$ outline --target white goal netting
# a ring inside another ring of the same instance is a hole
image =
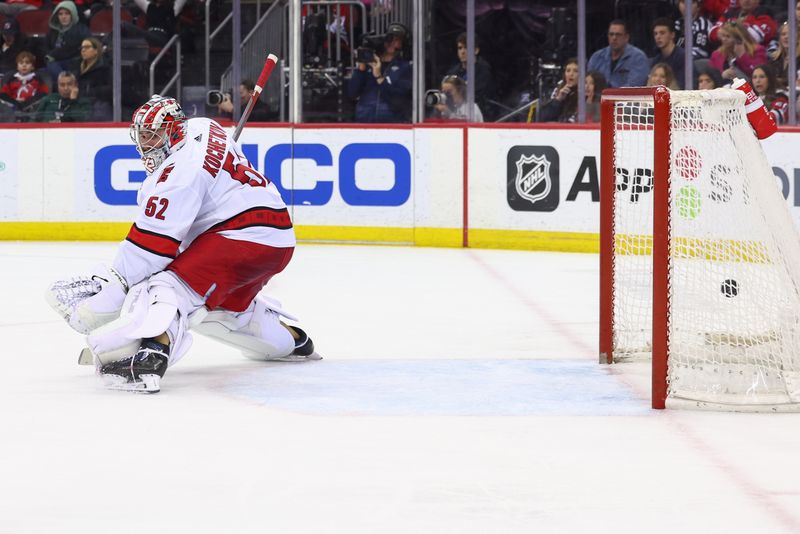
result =
[[[731,90],[671,92],[669,225],[670,243],[668,333],[668,400],[683,399],[702,405],[727,405],[736,408],[774,406],[786,408],[800,402],[800,242],[778,184],[744,113],[744,94]],[[616,181],[614,200],[613,338],[615,361],[650,357],[653,309],[652,243],[653,225],[653,168],[654,118],[652,99],[634,97],[614,103],[614,161]]]

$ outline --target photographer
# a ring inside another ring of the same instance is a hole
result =
[[[461,78],[455,75],[449,75],[442,80],[441,91],[430,91],[426,97],[426,103],[434,108],[442,119],[465,121],[469,119],[469,109],[466,97],[466,82]],[[480,109],[477,104],[473,104],[474,116],[473,122],[483,122],[483,117]]]
[[[365,40],[365,46],[357,50],[357,66],[354,70],[348,86],[348,96],[358,99],[355,111],[355,121],[366,123],[395,123],[410,121],[411,104],[412,74],[409,62],[402,58],[402,51],[408,32],[402,24],[391,23],[387,33],[377,44],[369,39]]]
[[[211,91],[208,96],[207,100],[208,104],[217,106],[218,112],[220,118],[232,119],[233,105],[231,93],[227,92]],[[252,122],[267,122],[277,119],[277,113],[271,113],[267,105],[259,99],[256,102],[251,112],[249,120]],[[252,80],[247,79],[242,81],[239,88],[240,96],[240,115],[243,113],[254,92],[255,84]]]

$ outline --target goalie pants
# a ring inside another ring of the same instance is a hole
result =
[[[274,275],[282,272],[291,259],[294,251],[293,247],[277,248],[246,241],[230,239],[215,233],[208,233],[200,236],[167,267],[199,295],[204,297],[206,307],[210,310],[221,308],[233,312],[244,312],[259,292]]]

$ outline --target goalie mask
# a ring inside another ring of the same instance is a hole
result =
[[[182,147],[185,141],[185,125],[186,117],[179,104],[174,98],[154,95],[134,112],[130,131],[130,135],[137,148],[144,166],[148,174],[152,174],[168,156]]]

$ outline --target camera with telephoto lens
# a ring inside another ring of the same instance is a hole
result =
[[[224,92],[216,90],[212,90],[207,93],[207,97],[206,101],[208,106],[217,106],[227,99],[232,99],[232,94],[229,92]]]
[[[433,107],[437,105],[448,105],[448,101],[447,94],[444,92],[436,89],[432,89],[425,92],[425,103],[427,107]]]

